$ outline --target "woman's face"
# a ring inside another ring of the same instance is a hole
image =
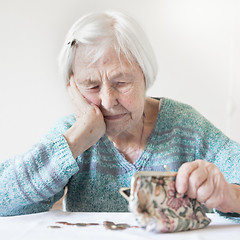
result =
[[[103,114],[106,125],[106,131],[108,136],[117,136],[125,131],[132,132],[138,130],[139,126],[142,126],[140,121],[143,114],[145,99],[145,80],[141,69],[137,63],[130,64],[126,58],[122,56],[120,61],[115,51],[111,48],[96,62],[93,64],[89,64],[90,62],[85,59],[81,51],[77,48],[74,63],[74,74],[73,76],[77,86],[82,95],[90,102],[98,106]]]

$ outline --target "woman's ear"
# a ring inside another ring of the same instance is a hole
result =
[[[69,79],[66,85],[66,86],[68,90],[71,85],[70,82],[73,81],[74,81],[74,75],[72,74],[69,78]]]
[[[67,91],[70,97],[72,97],[71,88],[71,81],[73,81],[73,75],[71,75],[66,85]]]

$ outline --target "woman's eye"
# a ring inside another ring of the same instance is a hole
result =
[[[126,82],[118,82],[117,85],[119,87],[123,87],[127,86],[128,83]]]
[[[119,91],[121,92],[124,93],[128,92],[131,88],[132,84],[129,82],[118,82],[117,85],[118,92]]]
[[[97,85],[95,86],[90,86],[86,88],[89,90],[96,90],[94,91],[99,90],[99,86]]]

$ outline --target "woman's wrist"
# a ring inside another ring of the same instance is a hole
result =
[[[233,196],[233,201],[232,208],[233,208],[231,212],[235,212],[239,214],[240,214],[240,185],[234,184],[230,184],[231,190],[232,188]]]
[[[63,135],[63,136],[66,140],[74,158],[75,159],[82,153],[84,152],[80,143],[84,141],[81,141],[81,134],[76,134],[76,131],[79,129],[74,125],[66,131]]]
[[[216,207],[216,210],[225,213],[236,213],[240,214],[240,186],[236,184],[228,184],[229,190],[226,194],[225,196],[226,198],[224,202],[218,207]]]
[[[83,122],[82,121],[81,119],[76,121],[72,126],[72,127],[67,130],[63,135],[67,142],[71,151],[72,151],[73,156],[75,159],[81,154],[93,145],[104,135],[106,128],[105,124],[102,118],[100,119],[103,121],[95,121],[93,122],[89,121],[90,124],[87,127],[87,124]]]

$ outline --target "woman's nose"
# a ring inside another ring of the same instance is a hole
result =
[[[117,96],[117,92],[114,89],[110,88],[104,88],[106,89],[102,89],[100,94],[101,106],[105,109],[110,109],[114,107],[114,106],[118,104]]]

